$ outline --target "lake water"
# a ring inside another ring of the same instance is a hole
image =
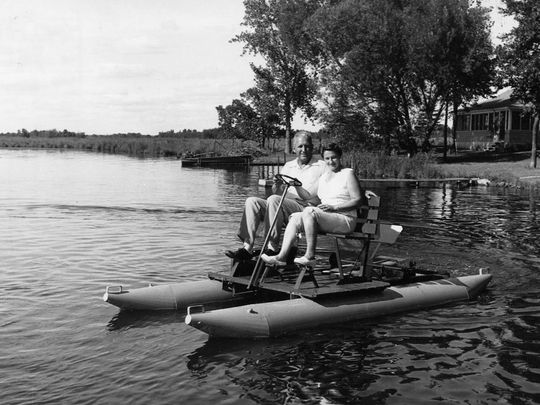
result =
[[[106,285],[140,286],[206,278],[206,272],[228,266],[222,251],[239,246],[234,236],[245,197],[266,192],[257,185],[257,169],[239,171],[181,168],[179,160],[141,160],[121,156],[52,151],[0,150],[0,403],[5,404],[300,404],[429,404],[540,404],[540,196],[526,192],[496,188],[425,188],[369,186],[382,196],[382,218],[410,225],[388,253],[411,256],[422,267],[449,271],[455,275],[476,273],[480,267],[489,268],[495,279],[478,301],[310,331],[278,339],[243,341],[212,339],[183,323],[184,313],[125,313],[101,300]]]

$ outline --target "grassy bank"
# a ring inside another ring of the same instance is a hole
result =
[[[432,179],[455,178],[473,178],[488,179],[492,186],[535,188],[540,189],[540,169],[529,169],[529,153],[517,153],[499,156],[493,156],[488,159],[484,157],[478,161],[470,161],[475,157],[467,155],[451,156],[448,163],[441,162],[441,156],[434,154],[428,154],[420,153],[410,158],[405,156],[390,156],[380,153],[360,152],[344,153],[344,164],[349,167],[353,167],[360,178],[369,179]],[[281,152],[262,157],[260,161],[275,162],[294,159],[295,155],[285,155]]]
[[[489,179],[492,185],[516,187],[536,188],[540,190],[540,168],[533,169],[529,167],[530,158],[528,153],[517,153],[510,155],[504,156],[498,159],[494,159],[490,161],[473,161],[442,163],[435,164],[444,177],[475,177]]]
[[[383,153],[369,152],[356,152],[345,152],[342,159],[344,166],[354,168],[357,175],[361,178],[378,179],[382,178],[413,179],[440,178],[444,177],[444,173],[437,168],[436,161],[432,155],[422,153],[409,158],[405,156],[388,156]],[[293,154],[285,154],[282,152],[267,153],[254,161],[258,163],[281,164],[285,161],[291,160],[297,157]],[[322,159],[320,155],[316,154],[314,159]]]
[[[442,162],[442,156],[435,154],[429,154],[421,153],[409,158],[405,156],[388,156],[383,154],[363,153],[356,153],[346,156],[354,166],[359,177],[366,178],[425,179],[452,178],[471,178],[488,179],[493,186],[534,188],[540,189],[540,168],[533,169],[529,167],[530,159],[530,152],[515,152],[517,153],[486,156],[479,157],[475,162],[475,156],[467,153],[449,157],[448,162]]]

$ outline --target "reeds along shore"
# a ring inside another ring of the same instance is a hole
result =
[[[226,154],[227,151],[242,148],[241,142],[233,139],[216,139],[192,137],[170,137],[138,136],[134,137],[113,135],[109,136],[92,135],[77,137],[70,136],[66,137],[51,137],[31,136],[27,137],[15,135],[0,135],[0,148],[36,148],[59,149],[70,149],[106,153],[118,154],[137,157],[180,157],[185,154],[197,155],[209,153]]]
[[[282,152],[274,152],[257,148],[252,142],[244,142],[233,139],[219,139],[188,137],[114,136],[89,135],[82,137],[53,137],[0,135],[0,148],[28,148],[67,149],[117,154],[138,157],[174,157],[178,158],[187,154],[194,155],[202,155],[212,153],[224,155],[231,154],[251,154],[256,156],[267,155],[263,160],[276,164],[283,164],[284,160],[293,159],[294,155],[284,156]],[[344,161],[348,166],[353,167],[360,178],[424,178],[441,177],[433,165],[433,160],[427,154],[419,154],[410,158],[402,156],[388,156],[382,153],[362,152],[350,152],[345,154]]]

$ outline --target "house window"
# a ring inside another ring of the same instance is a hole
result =
[[[532,130],[532,118],[531,113],[526,113],[522,115],[521,120],[521,129],[524,130]]]
[[[488,130],[489,126],[489,118],[487,113],[483,113],[485,114],[476,114],[472,115],[472,130]]]
[[[512,129],[515,130],[530,130],[532,129],[531,122],[531,114],[529,113],[523,113],[520,111],[512,111]]]
[[[512,111],[512,119],[511,124],[512,122],[511,129],[514,130],[519,130],[520,128],[521,113],[518,111]]]

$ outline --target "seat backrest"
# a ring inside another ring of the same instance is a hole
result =
[[[394,225],[386,223],[382,223],[379,219],[380,197],[374,196],[368,199],[367,204],[359,208],[358,212],[357,225],[354,232],[348,236],[355,238],[368,238],[373,242],[377,243],[394,244],[404,228],[399,225]]]
[[[359,232],[370,235],[375,235],[377,232],[377,221],[379,216],[380,198],[379,196],[371,196],[367,201],[367,205],[362,205],[358,210],[358,214],[357,225],[354,232]]]

